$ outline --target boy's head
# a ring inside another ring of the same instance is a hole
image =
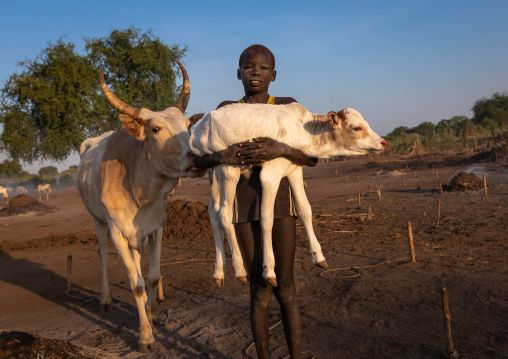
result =
[[[263,93],[268,93],[268,88],[271,82],[276,79],[275,60],[273,53],[267,48],[265,46],[256,44],[248,47],[242,53],[239,60],[239,68],[237,72],[237,78],[242,81],[246,95],[251,95]]]
[[[251,50],[259,50],[264,51],[268,54],[269,54],[271,59],[272,65],[272,69],[275,70],[275,58],[272,52],[266,47],[257,43],[246,48],[241,54],[239,60],[239,68],[241,68],[246,54],[248,52]]]

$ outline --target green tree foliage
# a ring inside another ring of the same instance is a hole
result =
[[[433,123],[426,121],[427,122],[423,122],[419,125],[411,129],[411,133],[416,133],[420,135],[421,136],[428,137],[432,136],[435,132],[435,126]]]
[[[474,115],[473,120],[475,124],[480,124],[484,119],[489,118],[495,120],[499,128],[504,129],[508,124],[508,93],[504,92],[500,93],[495,92],[489,99],[484,98],[477,100],[475,104],[472,109]]]
[[[150,30],[143,34],[137,29],[131,27],[125,30],[113,30],[108,37],[96,39],[85,39],[88,56],[96,69],[105,66],[106,79],[110,87],[119,98],[132,106],[139,108],[144,107],[155,111],[159,111],[173,105],[176,101],[180,92],[180,87],[176,85],[176,73],[174,69],[176,65],[172,60],[181,58],[187,50],[176,45],[167,46],[159,38],[154,36]]]
[[[43,177],[52,177],[57,174],[58,174],[58,170],[56,167],[52,166],[48,166],[40,168],[38,172],[39,176]]]
[[[22,171],[22,167],[18,160],[9,160],[7,159],[2,162],[4,163],[0,163],[0,175],[5,175],[9,176],[16,175],[20,174]]]
[[[14,159],[19,159],[29,163],[39,159],[60,161],[66,159],[71,153],[79,151],[79,146],[84,139],[95,136],[115,128],[119,124],[116,113],[107,103],[100,91],[98,78],[99,68],[104,65],[106,69],[106,80],[117,96],[132,106],[161,110],[175,104],[179,92],[175,80],[177,66],[171,60],[175,58],[180,59],[187,50],[176,45],[168,46],[163,43],[150,32],[143,33],[138,29],[131,27],[126,30],[113,30],[109,37],[97,39],[86,39],[86,55],[80,55],[76,50],[74,44],[64,42],[62,38],[55,44],[49,44],[35,60],[27,59],[19,64],[24,70],[20,73],[11,75],[2,91],[0,106],[0,124],[4,125],[0,138],[0,149],[5,151]]]
[[[76,54],[74,50],[74,45],[66,43],[61,39],[55,44],[49,44],[35,60],[28,59],[19,64],[25,69],[19,74],[11,75],[2,91],[2,101],[0,109],[0,121],[3,125],[3,131],[0,137],[2,149],[7,151],[12,158],[18,158],[30,163],[37,158],[62,160],[66,158],[72,149],[78,149],[79,145],[86,137],[82,130],[91,116],[90,111],[93,79],[96,75],[90,61]]]

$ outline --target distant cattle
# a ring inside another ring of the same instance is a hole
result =
[[[39,193],[39,202],[41,202],[41,198],[44,193],[46,194],[47,201],[49,201],[49,193],[51,193],[51,184],[48,183],[48,184],[41,185],[43,184],[39,184],[38,189],[37,189]]]
[[[7,188],[0,186],[0,195],[3,195],[4,198],[8,198],[9,197],[8,194]]]
[[[17,186],[15,189],[15,191],[16,195],[27,194],[28,192],[26,188],[22,186]]]
[[[184,67],[178,62],[183,74],[184,82],[179,98],[174,106],[159,112],[155,112],[145,108],[138,109],[130,106],[119,99],[110,91],[105,82],[102,68],[100,75],[101,88],[107,100],[120,113],[120,118],[123,124],[116,129],[98,137],[85,140],[80,147],[80,155],[81,159],[78,171],[78,188],[83,203],[94,219],[98,239],[102,270],[101,310],[107,311],[113,308],[107,273],[108,251],[108,231],[119,255],[126,269],[139,314],[139,330],[138,351],[149,352],[156,350],[156,342],[152,332],[152,324],[160,325],[157,308],[156,293],[160,278],[160,260],[163,226],[165,222],[167,194],[174,188],[180,177],[194,177],[204,175],[204,171],[194,170],[189,145],[189,127],[203,115],[197,115],[189,119],[183,115],[190,93],[190,87],[187,73]],[[149,288],[147,296],[140,262],[142,253],[148,243],[149,263],[147,282]]]

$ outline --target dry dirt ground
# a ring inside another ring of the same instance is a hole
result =
[[[323,273],[312,265],[303,226],[298,221],[297,256],[295,269],[303,326],[303,347],[308,358],[442,358],[446,348],[441,292],[446,286],[449,298],[453,344],[461,358],[508,358],[508,263],[507,259],[508,207],[508,166],[504,160],[488,163],[457,155],[427,155],[422,157],[368,157],[323,163],[304,171],[308,196],[314,212],[314,227],[332,271]],[[0,215],[0,358],[246,358],[255,356],[251,343],[248,287],[236,281],[229,263],[225,287],[217,289],[212,278],[215,250],[206,210],[210,198],[207,178],[184,179],[169,202],[162,251],[163,288],[166,299],[159,306],[164,325],[154,330],[159,350],[147,356],[136,352],[138,320],[126,273],[113,248],[110,257],[110,280],[116,305],[114,312],[104,314],[99,311],[100,266],[92,217],[84,209],[75,187],[54,191],[42,205],[50,207],[14,215],[7,208]],[[439,192],[440,185],[445,186],[455,174],[463,171],[475,173],[480,179],[480,190]],[[270,350],[272,358],[283,358],[287,355],[282,326],[277,324],[271,331]],[[416,263],[409,263],[408,221],[412,226]],[[69,254],[72,258],[72,291],[67,293],[67,264]],[[279,323],[278,304],[273,299],[270,312],[272,324]],[[486,196],[483,187],[483,173],[490,187]],[[6,206],[6,199],[0,199],[0,206]]]

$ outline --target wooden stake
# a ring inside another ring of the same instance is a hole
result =
[[[439,173],[437,169],[436,172],[436,178],[439,178]]]
[[[484,186],[485,195],[487,198],[488,193],[487,195],[487,185],[486,178],[485,174],[483,174],[483,178]]]
[[[402,177],[402,186],[406,185],[405,184],[404,179],[404,175],[400,176]]]
[[[439,191],[442,195],[443,192],[442,185],[441,181],[439,181]]]
[[[436,227],[439,227],[440,213],[440,202],[438,199],[437,204],[437,218]]]
[[[373,218],[372,217],[371,207],[369,204],[368,208],[368,212],[367,217],[369,220]]]
[[[358,197],[358,208],[361,208],[361,197],[359,189],[357,193]]]
[[[71,276],[72,266],[72,255],[68,255],[67,266],[67,292],[71,292],[72,280]]]
[[[458,353],[454,350],[451,332],[451,318],[449,310],[449,305],[447,291],[446,287],[442,289],[442,306],[444,319],[444,323],[446,340],[446,353],[450,358],[454,359],[459,358]]]
[[[377,191],[378,195],[378,200],[382,199],[381,198],[381,191],[379,187]]]
[[[411,225],[410,221],[408,221],[408,238],[410,253],[411,261],[412,263],[416,263],[415,255],[414,250],[413,237]]]

